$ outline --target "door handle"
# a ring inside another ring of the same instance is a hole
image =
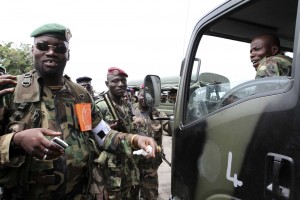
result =
[[[265,187],[265,199],[276,199],[274,200],[281,199],[293,199],[294,185],[295,176],[294,169],[294,163],[293,159],[287,156],[275,153],[268,153],[266,157],[265,174],[264,189]]]

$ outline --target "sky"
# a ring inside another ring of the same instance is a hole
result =
[[[184,57],[189,38],[195,25],[198,20],[225,0],[212,0],[208,1],[204,0],[53,0],[49,1],[37,0],[7,0],[1,2],[0,20],[1,31],[0,36],[0,42],[8,42],[32,44],[33,40],[30,36],[30,33],[39,26],[48,23],[58,23],[70,28],[72,35],[70,42],[70,60],[67,64],[65,72],[74,81],[81,76],[88,76],[92,78],[92,84],[96,92],[101,92],[107,89],[104,83],[106,79],[106,74],[109,67],[118,67],[126,71],[129,76],[128,81],[139,79],[143,79],[147,74],[155,74],[162,77],[179,75],[181,62]]]

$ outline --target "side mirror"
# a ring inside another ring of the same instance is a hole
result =
[[[169,117],[156,117],[154,118],[152,114],[153,107],[157,107],[160,105],[161,101],[161,81],[159,76],[155,75],[147,75],[144,80],[144,99],[147,106],[149,106],[150,110],[149,115],[151,120],[169,120]]]
[[[144,98],[147,105],[147,106],[152,107],[157,107],[160,105],[161,101],[161,84],[160,77],[156,75],[147,75],[144,80]]]

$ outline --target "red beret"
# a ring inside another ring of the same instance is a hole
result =
[[[120,69],[116,67],[110,67],[108,70],[107,76],[108,75],[122,75],[128,77],[127,73],[121,69]]]

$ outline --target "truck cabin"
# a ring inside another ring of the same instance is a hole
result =
[[[300,184],[298,173],[300,169],[298,152],[300,148],[297,139],[300,134],[299,116],[300,76],[299,50],[300,44],[299,38],[300,18],[298,0],[231,0],[224,3],[199,20],[192,33],[180,74],[180,83],[178,88],[174,114],[172,144],[171,199],[258,199],[300,199],[300,193],[298,189]],[[279,37],[282,52],[293,59],[291,76],[281,76],[255,79],[256,72],[250,60],[250,43],[253,37],[265,33],[275,34]],[[195,60],[199,60],[200,65],[195,64]]]

